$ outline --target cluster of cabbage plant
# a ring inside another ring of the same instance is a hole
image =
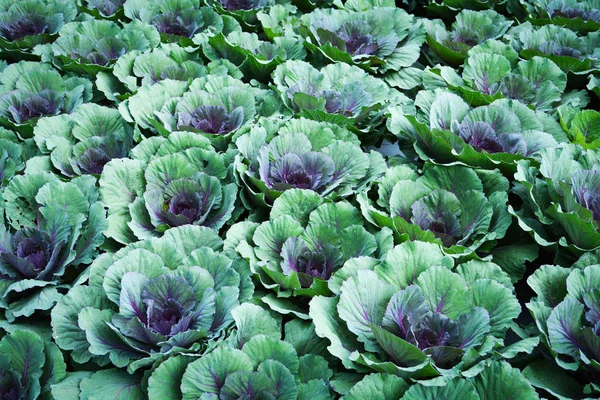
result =
[[[235,400],[436,400],[578,400],[600,398],[600,111],[600,0],[0,0],[0,400]]]

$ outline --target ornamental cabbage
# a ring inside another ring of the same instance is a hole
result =
[[[260,40],[256,33],[234,31],[226,35],[220,33],[211,37],[206,41],[202,43],[203,52],[208,59],[215,61],[225,59],[239,67],[245,76],[251,76],[258,81],[269,82],[271,74],[275,68],[286,60],[303,60],[307,54],[299,37],[291,34],[275,37],[272,42]]]
[[[22,316],[28,317],[38,310],[49,310],[57,302],[82,270],[83,266],[90,263],[96,256],[98,248],[104,241],[103,232],[107,227],[104,207],[98,200],[95,177],[89,176],[80,177],[67,182],[61,182],[53,174],[39,172],[14,177],[3,192],[7,223],[0,226],[0,307],[5,309],[6,317],[10,320]]]
[[[573,0],[538,0],[533,3],[531,9],[531,22],[537,25],[544,25],[549,24],[563,26],[574,31],[584,32],[596,31],[600,29],[600,6],[596,0],[585,0],[581,1]]]
[[[302,16],[302,22],[306,28],[307,46],[311,51],[319,53],[334,62],[339,61],[358,66],[371,72],[384,73],[388,71],[396,71],[404,67],[409,67],[415,63],[420,55],[420,48],[425,39],[425,29],[422,23],[401,9],[395,8],[381,7],[358,12],[330,9],[318,9]]]
[[[312,190],[321,196],[333,198],[350,196],[359,192],[385,172],[385,164],[381,155],[374,151],[367,153],[363,152],[355,135],[344,128],[332,124],[299,118],[290,120],[277,129],[277,136],[273,136],[272,128],[254,127],[248,134],[241,136],[235,143],[240,152],[235,163],[238,180],[245,184],[249,197],[246,202],[258,205],[270,204],[286,190],[295,188]]]
[[[123,6],[127,0],[78,0],[79,5],[85,8],[85,11],[93,15],[104,18],[113,18],[122,13]]]
[[[133,129],[122,118],[117,110],[93,104],[84,104],[71,114],[44,118],[40,119],[34,130],[34,140],[42,153],[49,154],[54,167],[64,175],[70,177],[86,174],[100,175],[106,163],[113,159],[128,157],[133,141]]]
[[[118,59],[115,63],[112,72],[101,71],[97,74],[96,84],[108,99],[118,102],[123,100],[136,93],[141,86],[150,86],[167,79],[185,82],[190,82],[194,79],[208,74],[215,75],[225,75],[229,74],[240,79],[242,75],[235,66],[227,61],[210,62],[207,66],[197,53],[191,53],[185,48],[173,43],[169,44],[162,44],[148,52],[143,53],[138,50],[131,51]]]
[[[216,9],[219,14],[235,18],[244,27],[251,30],[256,30],[258,23],[257,14],[261,11],[268,11],[269,8],[278,4],[286,7],[291,7],[288,0],[279,1],[271,0],[204,0],[206,4]]]
[[[85,21],[68,23],[59,31],[59,36],[54,43],[50,44],[37,46],[36,51],[44,61],[54,61],[61,69],[73,71],[81,74],[94,76],[100,71],[106,71],[111,69],[112,65],[117,59],[130,51],[136,50],[145,51],[160,45],[160,36],[156,28],[138,21],[133,21],[122,28],[115,21],[90,19]]]
[[[489,39],[496,39],[504,35],[513,22],[506,20],[503,16],[492,10],[486,10],[478,11],[463,9],[456,16],[450,31],[447,31],[443,23],[439,20],[426,21],[427,31],[427,43],[431,49],[443,60],[454,66],[461,65],[465,59],[467,53],[472,47],[480,44]]]
[[[510,210],[517,216],[520,227],[531,234],[540,246],[565,246],[577,256],[583,251],[590,251],[600,247],[600,234],[598,228],[600,221],[600,156],[597,151],[583,149],[575,145],[565,145],[552,149],[547,149],[541,153],[541,163],[539,167],[527,160],[519,161],[514,192],[522,199],[522,207],[517,210]]]
[[[537,110],[552,112],[566,91],[567,81],[567,76],[554,62],[549,59],[536,56],[528,60],[518,61],[518,55],[512,48],[495,41],[488,41],[483,45],[477,46],[470,50],[461,76],[451,67],[437,66],[429,71],[436,80],[436,85],[441,77],[445,86],[460,93],[463,98],[472,106],[478,106],[490,104],[497,99],[506,98],[516,100]],[[505,54],[499,54],[497,50],[503,50]]]
[[[139,20],[156,28],[168,42],[180,42],[182,38],[189,39],[194,37],[198,34],[203,33],[211,35],[222,30],[224,21],[222,17],[210,7],[200,7],[200,0],[163,0],[150,2],[143,0],[126,0],[124,7],[125,16],[133,20]],[[192,44],[189,40],[183,40],[182,44]]]
[[[103,366],[109,362],[118,367],[128,367],[130,372],[149,366],[156,361],[181,352],[198,353],[206,350],[208,341],[219,338],[234,320],[231,312],[240,301],[248,301],[253,291],[247,265],[243,260],[231,258],[222,251],[223,242],[214,231],[204,227],[188,226],[172,229],[161,238],[134,243],[113,254],[107,253],[96,259],[91,267],[89,286],[76,286],[54,308],[51,313],[54,340],[63,350],[69,351],[76,362],[83,363],[91,360]]]
[[[511,46],[517,50],[521,57],[528,59],[534,56],[547,57],[557,64],[564,72],[585,73],[598,69],[596,50],[600,45],[600,35],[597,31],[584,36],[579,36],[574,32],[564,27],[553,25],[545,25],[537,28],[527,22],[513,28],[507,33]]]
[[[61,28],[64,24],[73,20],[77,14],[76,6],[72,0],[23,0],[16,2],[9,0],[1,0],[0,5],[0,44],[4,50],[29,53],[35,45],[52,41],[53,37]]]
[[[388,123],[388,129],[402,137],[411,136],[418,155],[425,160],[432,159],[438,163],[447,164],[459,161],[470,166],[488,169],[498,168],[504,171],[514,172],[517,160],[528,158],[539,159],[539,154],[542,149],[555,147],[559,141],[563,142],[567,140],[565,133],[554,119],[541,111],[533,111],[520,102],[509,99],[499,99],[488,105],[471,109],[464,100],[455,94],[438,89],[434,91],[422,91],[418,94],[415,102],[421,112],[416,117],[409,115],[401,115],[398,109],[392,109],[392,118]]]
[[[310,315],[315,324],[317,334],[330,340],[329,351],[343,362],[345,368],[361,370],[365,367],[380,372],[392,373],[402,377],[427,379],[445,375],[453,376],[490,357],[493,351],[502,353],[503,339],[521,310],[508,276],[496,265],[488,262],[472,261],[456,266],[455,272],[451,270],[455,263],[434,244],[416,241],[404,243],[389,251],[383,263],[370,263],[360,259],[349,261],[331,278],[341,283],[331,287],[338,296],[332,297],[315,296],[310,303]],[[536,338],[527,338],[522,340],[523,350],[529,351],[539,343]]]
[[[247,303],[236,308],[231,312],[236,323],[236,329],[230,339],[214,350],[200,358],[194,358],[182,356],[168,360],[153,373],[150,379],[149,393],[151,397],[157,389],[156,395],[168,395],[186,400],[205,398],[231,399],[244,398],[252,399],[267,398],[308,400],[319,399],[327,400],[336,398],[331,390],[330,379],[333,375],[327,360],[318,352],[318,348],[306,349],[306,339],[319,343],[319,338],[310,329],[308,324],[291,321],[285,325],[285,340],[282,340],[282,328],[281,319],[273,317],[265,310],[255,305]],[[158,384],[152,386],[153,382],[168,382],[175,378],[168,391],[162,390]],[[177,367],[177,375],[173,374],[174,365],[182,365],[185,369]],[[301,341],[295,340],[298,334],[306,337]]]
[[[167,79],[152,86],[143,86],[119,108],[126,120],[137,123],[141,128],[152,129],[166,136],[176,131],[188,131],[200,133],[209,138],[219,150],[224,150],[235,132],[243,126],[253,121],[258,112],[272,112],[279,107],[271,107],[273,100],[261,89],[255,88],[229,76],[212,75],[196,79],[190,83]],[[260,107],[259,102],[267,103],[265,107]]]
[[[189,224],[205,226],[217,231],[234,217],[234,212],[237,189],[225,165],[225,157],[215,152],[208,140],[199,135],[188,132],[179,132],[170,135],[168,139],[158,137],[147,139],[132,150],[132,157],[113,160],[106,164],[100,179],[100,192],[103,201],[108,210],[109,227],[105,235],[125,244],[161,235],[170,228]]]
[[[305,190],[292,189],[287,191],[275,201],[269,220],[259,225],[246,222],[242,222],[232,227],[226,245],[232,247],[249,260],[252,269],[259,277],[264,287],[276,291],[278,297],[326,295],[331,293],[327,286],[327,280],[349,260],[361,257],[382,258],[392,246],[391,230],[385,228],[375,234],[370,233],[364,228],[364,224],[360,211],[347,202],[326,203],[315,193]],[[299,299],[293,303],[296,310],[302,309],[303,303]],[[262,301],[277,301],[272,296]],[[284,304],[279,299],[280,307]]]
[[[65,362],[59,348],[52,342],[33,330],[14,328],[9,328],[0,341],[0,398],[8,400],[31,400],[39,398],[53,398],[50,394],[51,386],[63,380],[67,375]]]
[[[73,112],[80,104],[90,101],[92,96],[92,85],[90,81],[79,77],[63,77],[50,64],[23,61],[7,66],[0,71],[0,118],[1,123],[13,127],[22,134],[28,136],[39,117]]]
[[[319,70],[304,61],[288,61],[277,67],[273,75],[273,79],[284,103],[287,107],[301,116],[309,118],[367,130],[372,129],[379,122],[377,112],[388,103],[400,103],[409,102],[408,98],[390,88],[381,80],[370,76],[360,68],[343,63],[330,64]]]
[[[553,265],[545,265],[536,270],[527,280],[528,284],[537,294],[527,306],[531,313],[541,334],[542,340],[548,347],[557,364],[567,370],[583,372],[588,368],[592,373],[600,371],[600,288],[598,284],[600,280],[600,265],[596,264],[580,268],[569,269]]]
[[[426,163],[421,174],[407,166],[391,167],[373,188],[371,192],[361,193],[358,198],[366,219],[378,227],[389,227],[394,231],[397,241],[418,240],[438,243],[444,246],[450,254],[489,251],[496,241],[503,237],[511,223],[511,217],[507,210],[509,182],[498,170],[487,171],[458,166],[442,166]]]
[[[32,157],[37,154],[37,150],[32,139],[23,140],[19,140],[18,136],[14,132],[0,127],[0,189],[4,188],[11,181],[14,176],[22,171],[25,167],[25,162]]]
[[[537,400],[541,399],[534,388],[525,378],[519,369],[512,367],[509,363],[501,361],[484,362],[479,366],[482,370],[476,377],[455,377],[444,381],[444,385],[440,386],[417,382],[408,382],[398,376],[388,373],[379,373],[367,375],[359,382],[353,386],[343,398],[345,400],[386,400],[390,399],[407,400],[439,399],[450,400],[475,400],[508,399]]]

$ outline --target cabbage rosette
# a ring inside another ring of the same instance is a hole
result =
[[[312,119],[334,123],[356,130],[361,130],[369,131],[380,122],[381,116],[379,112],[387,104],[410,103],[409,99],[400,93],[392,89],[380,79],[374,78],[358,67],[342,63],[337,63],[328,65],[319,70],[304,61],[288,61],[277,67],[273,75],[274,83],[285,105],[300,116]]]
[[[72,21],[77,16],[77,9],[73,0],[25,0],[16,2],[9,0],[2,0],[0,4],[0,48],[9,53],[15,54],[22,59],[26,54],[30,54],[33,47],[39,44],[50,43],[64,24]]]
[[[586,74],[599,68],[596,50],[600,45],[600,36],[596,31],[580,37],[576,32],[561,26],[547,25],[538,27],[526,22],[515,27],[508,31],[507,36],[512,47],[519,52],[520,56],[527,59],[537,56],[548,58],[558,65],[563,71],[578,74]]]
[[[567,247],[575,256],[584,251],[596,250],[600,245],[600,234],[599,230],[600,216],[600,157],[597,151],[583,149],[575,145],[564,145],[554,149],[548,149],[541,154],[541,163],[539,167],[526,160],[520,161],[515,176],[515,192],[522,200],[522,206],[519,210],[509,209],[517,217],[520,227],[527,232],[531,233],[538,244],[545,247]]]
[[[327,9],[318,9],[301,17],[306,30],[306,44],[307,48],[322,55],[333,62],[344,62],[352,65],[356,65],[370,72],[383,73],[390,71],[397,71],[403,68],[412,66],[420,56],[420,48],[425,39],[425,29],[422,23],[413,16],[398,8],[384,7],[380,7],[357,12],[345,10]]]
[[[594,0],[585,0],[581,1],[573,0],[538,0],[529,5],[530,17],[529,21],[535,25],[553,25],[562,26],[576,32],[586,33],[600,30],[600,4]]]
[[[21,61],[21,62],[7,66],[0,70],[0,124],[13,128],[23,136],[30,136],[39,117],[73,112],[82,103],[91,101],[92,95],[92,84],[89,80],[79,77],[64,77],[49,64],[33,62]]]
[[[248,134],[239,137],[235,144],[241,153],[236,158],[235,167],[238,181],[246,187],[245,204],[248,208],[269,205],[284,192],[289,189],[308,189],[323,197],[332,198],[348,197],[358,193],[384,173],[386,167],[382,156],[373,150],[369,153],[363,152],[355,135],[346,129],[333,124],[300,118],[290,120],[281,126],[265,124],[253,127]]]
[[[309,191],[293,189],[286,192],[275,202],[269,220],[261,224],[246,222],[242,222],[233,226],[228,233],[226,244],[227,248],[235,248],[244,258],[248,259],[253,272],[258,275],[264,288],[275,291],[277,297],[269,295],[261,299],[278,312],[299,314],[306,318],[306,300],[297,298],[292,301],[284,299],[293,296],[311,297],[317,295],[331,295],[327,282],[348,260],[369,257],[375,259],[382,258],[393,245],[392,234],[386,227],[376,233],[371,233],[365,229],[360,211],[347,202],[326,203],[317,195]]]
[[[370,263],[360,259],[349,261],[333,276],[329,286],[338,295],[334,297],[315,296],[310,303],[310,315],[315,324],[317,334],[332,342],[327,349],[349,369],[385,372],[408,378],[426,379],[441,376],[451,377],[465,370],[468,377],[481,371],[479,363],[491,357],[511,358],[521,351],[530,352],[539,343],[537,338],[526,338],[514,344],[514,351],[503,348],[503,340],[508,329],[515,325],[514,319],[522,312],[508,276],[495,263],[472,261],[456,266],[453,272],[454,262],[435,244],[415,241],[404,243],[391,249],[382,263]]]
[[[547,346],[557,365],[565,370],[562,372],[571,371],[583,375],[589,374],[591,380],[600,372],[600,288],[598,284],[600,280],[600,265],[594,264],[579,268],[565,268],[554,265],[545,265],[536,270],[527,280],[529,285],[537,295],[526,305],[534,318],[543,343]]]
[[[156,28],[160,33],[163,42],[175,42],[185,46],[192,45],[192,38],[199,34],[212,35],[224,29],[224,19],[212,7],[200,7],[200,0],[164,0],[149,2],[142,0],[127,0],[124,5],[124,14],[132,20],[139,20]],[[227,21],[227,25],[237,25],[236,21]]]
[[[41,55],[43,61],[51,61],[64,70],[72,71],[83,75],[94,76],[101,71],[109,71],[116,60],[130,51],[136,50],[145,51],[157,47],[160,43],[160,36],[155,27],[138,21],[132,21],[122,27],[114,21],[106,20],[87,19],[89,20],[67,23],[59,32],[59,37],[51,44],[36,46],[36,54]]]
[[[461,166],[443,166],[426,163],[421,173],[407,166],[397,166],[389,168],[386,173],[369,192],[359,194],[358,198],[365,218],[378,227],[387,227],[393,230],[397,243],[409,240],[432,242],[442,245],[447,253],[455,256],[469,254],[475,251],[482,252],[489,252],[499,239],[503,238],[513,219],[507,210],[509,182],[498,170],[476,170]]]
[[[208,138],[218,150],[225,150],[236,131],[253,121],[259,113],[273,113],[279,108],[276,99],[264,90],[253,87],[227,75],[223,76],[213,75],[196,79],[190,83],[181,81],[165,80],[154,85],[141,87],[136,94],[120,105],[120,111],[126,120],[137,123],[140,128],[154,130],[166,137],[175,131],[187,131],[199,133]]]
[[[167,43],[144,53],[138,50],[132,51],[122,56],[115,62],[112,72],[103,71],[98,73],[96,80],[96,85],[104,94],[107,99],[117,102],[123,101],[137,92],[141,86],[150,86],[165,80],[171,80],[191,83],[194,79],[208,75],[230,75],[236,78],[241,78],[242,74],[235,66],[226,60],[220,60],[206,64],[197,53],[191,52],[186,48],[174,43]]]
[[[428,71],[436,82],[430,86],[439,87],[440,80],[449,88],[457,92],[472,106],[478,106],[487,105],[498,99],[506,98],[516,100],[536,110],[551,112],[561,103],[562,97],[571,94],[566,92],[567,76],[554,62],[549,59],[535,56],[528,60],[519,60],[519,56],[510,46],[491,40],[470,50],[461,75],[451,68],[444,66],[436,66]],[[584,107],[586,103],[578,103],[577,106]]]
[[[38,147],[43,154],[49,154],[53,166],[63,175],[69,177],[74,177],[86,174],[100,175],[104,167],[110,160],[127,157],[133,145],[133,128],[123,120],[118,110],[89,103],[83,105],[70,115],[62,115],[40,119],[34,130],[34,139]]]
[[[455,20],[451,26],[451,30],[447,30],[442,21],[438,20],[426,20],[427,33],[426,40],[431,50],[444,61],[454,66],[460,66],[464,61],[468,52],[472,47],[480,44],[487,40],[499,38],[507,32],[508,28],[512,25],[512,21],[507,21],[505,17],[493,10],[484,10],[478,11],[467,9],[463,9],[455,16]]]
[[[388,121],[388,129],[400,137],[413,142],[415,150],[420,158],[442,164],[450,164],[458,161],[468,166],[487,169],[497,168],[506,173],[513,173],[516,169],[516,161],[528,158],[539,160],[542,149],[556,147],[559,142],[567,142],[567,136],[556,120],[541,111],[534,111],[518,101],[507,99],[496,100],[489,105],[472,108],[458,95],[439,89],[435,91],[420,91],[415,102],[420,111],[417,115],[405,115],[400,107],[390,109],[391,117]]]
[[[539,400],[540,398],[535,389],[524,377],[519,369],[512,367],[509,363],[502,361],[494,361],[484,364],[480,373],[474,377],[455,377],[444,380],[443,385],[431,385],[426,382],[418,383],[408,382],[400,377],[391,373],[375,373],[367,375],[350,389],[342,399],[347,400],[361,400],[367,398],[373,400],[386,400],[390,399],[407,400],[439,399],[452,400],[476,400],[517,398],[525,400]]]
[[[170,230],[163,237],[134,243],[113,254],[107,253],[96,259],[91,268],[89,286],[76,286],[56,306],[51,313],[54,340],[63,350],[71,352],[72,359],[78,363],[92,361],[102,366],[111,363],[119,368],[127,367],[130,372],[149,366],[154,362],[182,352],[196,353],[205,351],[209,343],[220,338],[233,321],[232,311],[240,302],[247,301],[252,295],[253,290],[246,261],[230,257],[222,251],[223,242],[214,231],[204,227],[186,226]]]
[[[239,213],[234,214],[237,189],[225,164],[225,156],[215,152],[208,140],[199,135],[188,132],[176,132],[167,139],[161,137],[149,138],[132,150],[132,158],[115,159],[105,166],[100,179],[100,192],[103,201],[108,210],[109,229],[104,234],[124,244],[161,235],[170,228],[191,224],[204,226],[217,231]]]
[[[103,231],[107,228],[105,209],[99,200],[95,177],[87,176],[73,179],[69,182],[62,182],[52,174],[41,172],[27,174],[14,177],[3,192],[7,224],[0,225],[0,305],[9,321],[21,316],[28,317],[38,310],[43,311],[51,309],[73,282],[79,282],[78,276],[83,270],[83,266],[92,262],[98,253],[98,248],[104,241]]]
[[[236,327],[229,340],[200,358],[183,355],[171,358],[159,366],[150,376],[148,390],[150,399],[157,399],[169,396],[186,400],[202,398],[236,399],[243,397],[252,398],[270,398],[310,400],[316,398],[326,400],[336,398],[329,383],[334,373],[323,356],[326,352],[323,340],[316,336],[310,324],[296,320],[288,322],[282,330],[281,318],[272,316],[269,312],[253,304],[247,303],[239,306],[232,311]],[[281,338],[284,330],[286,339]]]
[[[208,59],[215,61],[225,59],[238,66],[245,76],[251,76],[255,79],[262,82],[270,82],[272,73],[277,66],[288,60],[303,60],[307,55],[302,41],[298,36],[291,34],[275,37],[272,42],[260,40],[258,34],[238,30],[228,34],[219,33],[209,38],[201,44],[203,52]]]

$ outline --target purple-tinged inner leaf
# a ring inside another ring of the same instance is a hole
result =
[[[522,101],[527,104],[531,103],[535,97],[535,85],[526,78],[522,76],[514,74],[510,74],[502,79],[500,90],[503,95],[508,98]]]
[[[561,56],[567,56],[575,58],[581,58],[582,54],[580,50],[567,46],[565,46],[553,41],[545,41],[540,44],[538,49],[545,54]]]
[[[11,245],[7,248],[0,248],[0,256],[3,260],[14,268],[22,276],[29,279],[49,280],[53,278],[53,272],[60,262],[59,259],[63,246],[63,242],[52,243],[52,239],[47,233],[31,228],[26,228],[18,231],[12,238]]]
[[[572,181],[572,186],[575,197],[580,204],[592,212],[593,217],[596,221],[600,221],[600,171],[596,170],[576,170],[571,179]]]
[[[10,41],[20,40],[27,36],[38,35],[47,32],[48,28],[47,20],[45,16],[39,14],[21,15],[14,13],[10,13],[9,15],[5,15],[0,21],[0,35]]]
[[[266,183],[271,189],[282,191],[290,188],[307,189],[313,190],[319,192],[323,190],[328,183],[332,180],[335,169],[335,165],[331,157],[322,153],[313,152],[309,152],[300,155],[292,153],[286,154],[271,164],[269,171],[269,177]]]
[[[451,41],[464,44],[470,47],[476,46],[481,43],[482,39],[476,31],[470,28],[466,27],[459,27],[452,32],[452,37]]]
[[[488,123],[479,121],[474,123],[468,122],[460,124],[457,133],[463,140],[477,150],[484,150],[490,153],[502,152],[503,148],[493,128]]]
[[[73,54],[73,58],[78,58],[82,56],[87,59],[90,63],[102,66],[106,66],[123,55],[127,52],[127,46],[124,41],[115,37],[110,38],[104,38],[99,41],[98,42],[95,47],[95,51],[89,53],[87,56],[83,55]]]
[[[177,13],[166,13],[164,14],[158,15],[153,18],[152,23],[157,29],[160,32],[166,34],[191,38],[197,31],[199,27],[197,23],[190,19],[190,21],[186,21],[184,16],[180,15]],[[189,10],[189,12],[193,12],[193,10]]]
[[[452,346],[459,334],[459,329],[457,324],[442,314],[438,313],[431,313],[419,324],[415,330],[415,337],[419,348],[423,350],[428,348],[440,346]]]
[[[379,46],[375,38],[369,33],[372,32],[372,28],[367,21],[357,20],[344,22],[340,25],[339,29],[335,32],[340,39],[345,43],[346,51],[352,55],[373,55],[379,50]]]
[[[20,97],[14,97],[15,101],[8,108],[15,122],[20,123],[47,115],[56,115],[60,113],[64,105],[64,95],[55,91],[50,89],[46,89],[37,94],[29,92],[21,92],[16,95]]]
[[[179,112],[178,117],[178,129],[189,127],[211,134],[226,134],[231,132],[238,128],[242,125],[244,118],[244,112],[242,107],[237,107],[230,114],[223,106],[209,105],[202,105],[197,107],[192,113],[184,112]]]
[[[80,157],[78,161],[79,166],[83,172],[91,174],[101,174],[105,165],[112,159],[102,148],[90,148],[85,151]]]
[[[219,2],[223,7],[224,9],[236,11],[234,10],[251,10],[260,7],[260,1],[256,2],[253,0],[219,0]]]
[[[113,15],[119,8],[123,6],[126,0],[88,0],[88,6],[93,9],[97,9],[102,15],[109,16]]]
[[[332,245],[324,245],[314,251],[310,250],[302,239],[297,237],[291,237],[286,240],[282,247],[281,255],[283,259],[282,264],[282,269],[284,274],[288,275],[293,271],[300,273],[300,281],[303,287],[309,287],[312,282],[310,279],[303,279],[302,274],[312,277],[328,280],[335,269],[339,267],[342,261],[341,250]]]
[[[13,369],[8,369],[2,368],[0,371],[0,400],[22,400],[25,396],[25,391],[21,383],[20,377],[17,372]],[[3,363],[9,364],[2,359]],[[6,367],[10,367],[7,364]]]
[[[147,305],[147,317],[146,322],[148,327],[154,332],[168,337],[188,330],[192,328],[195,321],[192,310],[196,303],[193,290],[189,283],[182,277],[169,275],[162,275],[149,281],[142,293],[142,301]]]

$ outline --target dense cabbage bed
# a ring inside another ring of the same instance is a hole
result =
[[[600,397],[600,23],[600,0],[409,0],[394,2],[387,0],[0,0],[0,400],[91,399],[421,400],[592,399]]]

